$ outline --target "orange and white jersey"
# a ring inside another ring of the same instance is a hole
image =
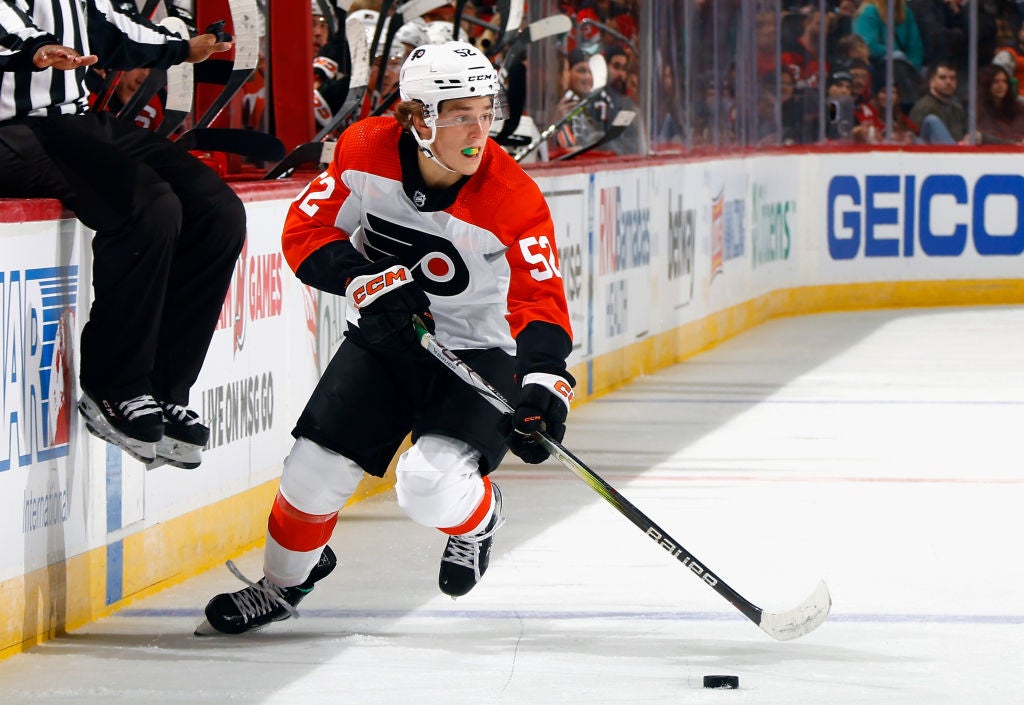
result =
[[[489,140],[478,171],[446,191],[426,188],[416,162],[416,144],[392,116],[357,121],[343,133],[331,164],[291,203],[282,236],[284,256],[301,279],[324,290],[342,293],[349,269],[390,255],[409,268],[430,299],[438,341],[454,349],[499,348],[516,355],[516,338],[529,323],[544,322],[563,332],[571,345],[571,330],[550,211],[537,185],[501,147]],[[302,276],[314,268],[318,276]]]

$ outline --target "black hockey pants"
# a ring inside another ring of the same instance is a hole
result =
[[[0,123],[0,197],[56,198],[73,211],[82,223],[97,232],[92,244],[93,303],[81,338],[80,379],[83,389],[100,398],[122,400],[147,392],[163,400],[185,405],[203,364],[245,235],[245,211],[238,197],[212,170],[166,139],[102,112],[89,114],[15,119]]]

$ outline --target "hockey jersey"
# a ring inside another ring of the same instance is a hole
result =
[[[292,269],[307,284],[341,295],[350,269],[390,255],[408,267],[430,300],[439,342],[454,349],[500,348],[519,357],[520,372],[548,368],[564,369],[564,361],[571,349],[571,333],[551,214],[537,184],[494,141],[488,141],[479,170],[448,189],[430,189],[423,183],[416,160],[417,144],[392,116],[360,120],[343,132],[331,164],[291,203],[283,232],[283,252]],[[350,304],[347,313],[349,324],[358,324],[358,314]]]

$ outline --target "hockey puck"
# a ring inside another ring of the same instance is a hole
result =
[[[739,680],[738,676],[730,675],[707,675],[703,677],[703,688],[726,689],[737,689],[739,686]]]

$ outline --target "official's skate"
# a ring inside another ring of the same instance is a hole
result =
[[[227,562],[228,569],[248,586],[234,593],[222,593],[211,599],[205,609],[206,620],[195,629],[195,636],[206,636],[220,634],[236,635],[261,629],[270,623],[298,616],[296,606],[313,590],[315,583],[329,575],[337,565],[337,558],[330,546],[325,546],[318,562],[305,582],[297,586],[284,588],[274,585],[265,577],[254,583],[243,576],[231,561]]]
[[[197,413],[186,407],[168,402],[158,401],[157,403],[163,414],[164,430],[162,439],[156,443],[155,449],[156,459],[147,466],[151,469],[166,464],[181,468],[190,469],[198,467],[202,461],[202,451],[208,443],[210,435],[209,428],[202,424]]]
[[[480,580],[488,567],[494,533],[504,524],[504,518],[501,513],[502,499],[498,484],[491,483],[494,500],[494,509],[490,520],[484,530],[478,534],[450,536],[441,560],[439,576],[439,586],[442,592],[454,598],[467,594]]]
[[[86,427],[93,435],[119,447],[133,457],[144,463],[152,463],[156,454],[155,445],[163,438],[164,425],[162,412],[153,397],[146,394],[122,401],[104,400],[83,391],[78,407],[85,420]]]

